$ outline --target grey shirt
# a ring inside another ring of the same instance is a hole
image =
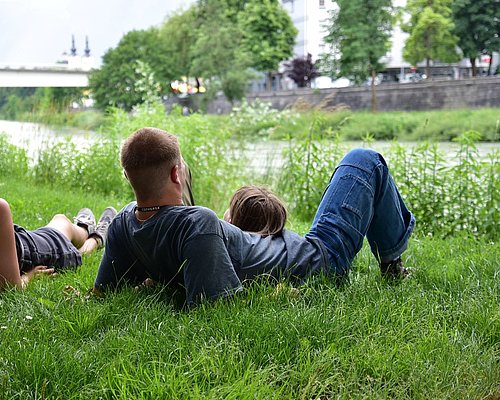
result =
[[[284,230],[282,236],[266,237],[246,232],[218,218],[214,212],[204,207],[180,206],[165,206],[143,224],[135,218],[134,210],[137,203],[132,202],[119,212],[109,227],[106,248],[95,281],[96,288],[117,287],[123,284],[136,284],[147,278],[166,284],[180,284],[184,286],[188,304],[195,303],[204,297],[211,298],[228,295],[241,289],[241,281],[263,274],[302,279],[320,271],[328,272],[327,255],[319,241],[305,238],[293,232]]]

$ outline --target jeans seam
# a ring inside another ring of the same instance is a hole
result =
[[[370,192],[373,197],[375,194],[372,187],[368,182],[367,180],[362,179],[354,174],[346,174],[346,177],[350,177],[354,178],[355,182],[344,197],[342,201],[342,207],[346,209],[355,213],[359,218],[363,218],[363,215],[359,209],[350,205],[349,204],[346,200],[350,195],[354,186],[355,183],[357,183],[361,184],[367,188]],[[369,180],[372,179],[370,177],[374,174],[370,175]]]

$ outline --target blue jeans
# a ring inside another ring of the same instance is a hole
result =
[[[348,153],[336,168],[324,193],[311,228],[305,237],[318,239],[324,246],[329,256],[331,267],[336,274],[343,275],[347,273],[354,258],[362,247],[364,238],[366,236],[372,251],[379,263],[392,261],[400,256],[406,248],[415,224],[415,218],[405,205],[390,174],[384,158],[376,151],[365,149],[355,149]]]

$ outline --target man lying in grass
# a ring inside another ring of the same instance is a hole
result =
[[[111,207],[106,208],[96,225],[95,217],[90,209],[82,208],[75,218],[74,224],[63,214],[56,214],[46,226],[32,231],[28,231],[17,225],[13,224],[10,206],[6,200],[0,198],[0,288],[11,285],[23,288],[36,274],[49,274],[69,268],[76,268],[82,264],[81,254],[92,252],[98,248],[103,246],[106,240],[108,227],[112,219],[116,214],[116,210]]]
[[[194,304],[205,298],[211,299],[232,294],[242,289],[242,281],[266,274],[300,281],[314,274],[322,273],[336,277],[345,277],[366,236],[383,274],[391,278],[402,278],[408,273],[402,265],[401,255],[406,248],[415,223],[415,218],[405,205],[381,155],[372,150],[356,149],[347,154],[335,171],[326,189],[309,232],[304,237],[284,229],[280,235],[264,236],[246,232],[224,220],[220,220],[214,212],[204,207],[186,206],[182,203],[183,184],[186,172],[176,136],[156,128],[142,128],[131,135],[124,143],[121,150],[121,164],[135,194],[136,200],[123,208],[110,225],[107,242],[94,285],[96,292],[128,284],[135,285],[149,279],[167,285],[181,285],[185,288],[187,304]]]

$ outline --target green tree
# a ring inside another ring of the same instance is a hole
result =
[[[472,75],[475,77],[477,73],[476,68],[476,58],[482,54],[488,54],[491,56],[494,51],[500,50],[500,0],[454,0],[452,4],[453,18],[455,25],[454,33],[458,36],[458,44],[462,51],[464,56],[470,59],[472,70]]]
[[[215,9],[216,8],[218,13],[223,15],[229,19],[232,23],[236,24],[239,12],[243,11],[246,5],[250,0],[198,0],[198,8],[203,18],[208,18]]]
[[[247,54],[243,52],[240,45],[242,36],[237,26],[232,20],[223,0],[214,0],[205,2],[199,13],[200,23],[196,41],[192,48],[192,69],[194,74],[208,79],[213,91],[220,87],[229,101],[238,100],[244,96],[249,80],[252,76],[249,70],[250,60]]]
[[[431,60],[438,60],[442,62],[453,62],[458,61],[460,57],[456,50],[458,38],[453,34],[454,24],[452,19],[451,0],[409,0],[406,7],[406,11],[410,17],[408,22],[402,24],[402,30],[410,34],[404,45],[403,54],[404,59],[415,65],[419,62],[425,60],[426,64],[426,73],[428,80],[431,76],[431,71],[430,64]]]
[[[16,95],[10,95],[7,99],[6,103],[2,106],[1,110],[1,114],[3,118],[10,120],[15,120],[20,117],[20,114],[25,111],[24,103],[22,98]]]
[[[29,87],[22,88],[24,87],[0,87],[0,108],[7,102],[9,97],[13,95],[17,96],[23,99],[25,99],[33,95],[36,89],[36,88]]]
[[[89,80],[96,106],[102,109],[113,106],[129,110],[135,105],[143,102],[143,93],[134,91],[137,80],[141,80],[145,77],[138,68],[138,61],[143,62],[142,67],[153,72],[156,80],[160,83],[163,91],[167,90],[174,73],[169,68],[167,53],[164,49],[164,43],[155,27],[147,30],[131,31],[124,35],[116,48],[108,50],[104,56],[101,68],[92,72]]]
[[[149,65],[141,60],[136,60],[136,72],[140,77],[136,80],[134,85],[134,89],[136,93],[141,95],[141,103],[148,104],[152,104],[160,102],[160,96],[161,88],[157,81],[155,80],[154,73]]]
[[[168,75],[174,80],[183,77],[188,77],[192,75],[192,50],[199,31],[197,19],[197,6],[191,6],[188,10],[171,15],[164,23],[160,29],[159,34],[163,43],[162,50],[164,53],[164,69],[168,70]]]
[[[49,97],[54,109],[58,112],[65,111],[74,103],[81,105],[82,101],[85,97],[84,93],[87,88],[75,87],[53,87],[55,88],[50,88],[47,94]]]
[[[271,90],[272,78],[272,73],[278,69],[279,63],[292,57],[297,31],[289,15],[283,8],[278,0],[252,0],[247,2],[243,10],[238,13],[238,24],[242,35],[241,48],[244,53],[251,54],[252,60],[252,67],[259,71],[267,72],[268,80],[268,90]]]
[[[27,88],[5,87],[0,87],[0,118],[14,120],[22,117],[22,114],[32,111],[31,104],[31,99],[37,88]]]
[[[371,107],[373,112],[377,109],[375,80],[378,72],[384,68],[382,58],[390,48],[390,39],[393,22],[393,10],[391,0],[337,0],[338,9],[332,11],[331,16],[327,24],[328,33],[324,41],[331,46],[332,51],[328,54],[322,56],[321,69],[332,77],[341,76],[354,80],[358,84],[371,77]]]

